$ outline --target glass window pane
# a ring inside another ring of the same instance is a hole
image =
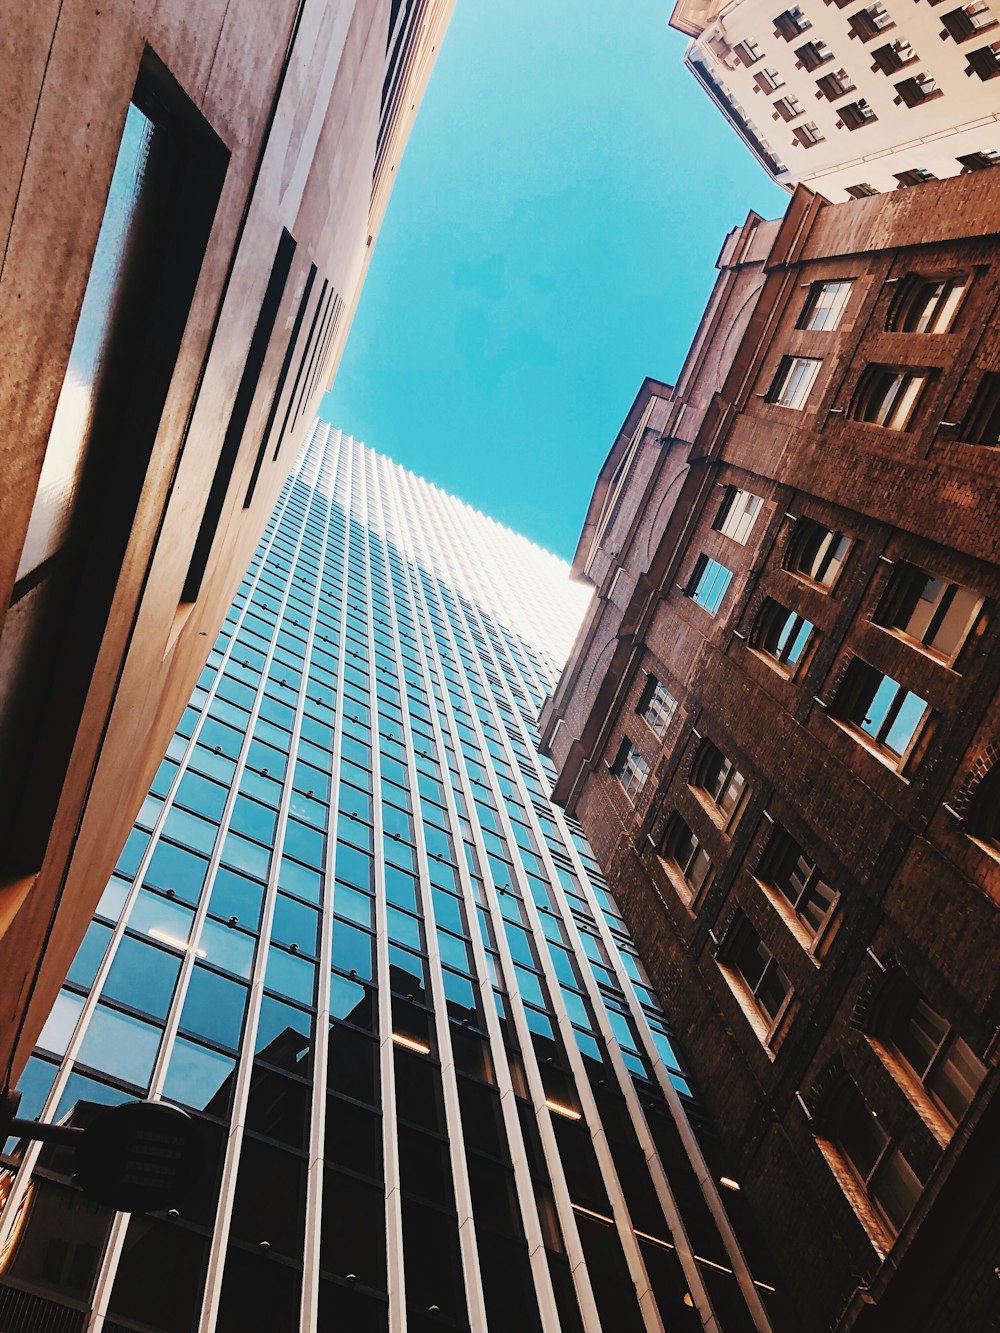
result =
[[[245,978],[250,978],[255,950],[255,939],[234,927],[208,919],[204,923],[199,942],[199,955],[215,966]]]
[[[161,841],[156,846],[145,876],[146,883],[164,890],[172,890],[178,898],[192,904],[197,903],[204,883],[208,861],[183,848]]]
[[[178,1036],[172,1048],[163,1093],[165,1100],[223,1117],[227,1114],[237,1064],[233,1059]]]
[[[125,935],[119,942],[102,994],[103,998],[112,999],[161,1019],[166,1017],[180,968],[180,957]]]
[[[99,1004],[92,1015],[80,1048],[78,1059],[79,1063],[145,1089],[148,1085],[162,1034],[160,1029],[133,1017],[118,1012]]]
[[[197,965],[192,973],[180,1020],[181,1028],[197,1036],[201,1036],[230,1049],[238,1049],[247,997],[246,987]]]

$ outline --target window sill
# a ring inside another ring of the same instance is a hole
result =
[[[749,992],[733,969],[722,963],[718,963],[719,971],[759,1042],[768,1059],[773,1063],[776,1059],[785,1033],[790,1025],[792,996],[787,998],[774,1021],[770,1022],[757,1006]]]
[[[819,970],[824,960],[818,956],[820,948],[835,915],[839,898],[815,935],[812,935],[786,899],[769,885],[759,879],[755,879],[764,896],[792,934],[815,969]]]
[[[909,786],[910,779],[902,772],[920,735],[915,736],[906,753],[902,757],[881,748],[858,728],[851,724],[835,717],[831,717],[831,721],[843,732],[902,782]]]

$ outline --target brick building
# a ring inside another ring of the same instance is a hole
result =
[[[100,6],[0,2],[7,85],[0,121],[0,401],[5,428],[0,443],[0,1094],[13,1083],[36,1039],[343,347],[395,171],[451,11],[453,0],[241,0],[207,6],[196,0],[108,0]]]
[[[543,743],[561,770],[555,797],[581,820],[632,930],[806,1329],[981,1329],[1000,1316],[997,1251],[998,994],[1000,867],[1000,747],[997,482],[1000,477],[1000,244],[1000,172],[834,206],[800,186],[783,221],[750,218],[725,241],[717,284],[676,386],[646,379],[601,471],[574,563],[597,594],[558,690],[543,712]]]

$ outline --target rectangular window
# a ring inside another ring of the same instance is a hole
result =
[[[746,544],[750,536],[757,517],[763,504],[763,499],[748,491],[730,485],[725,487],[725,493],[713,526],[714,530],[718,531],[742,545]]]
[[[764,884],[777,891],[790,906],[810,936],[816,936],[828,920],[837,901],[838,894],[826,881],[816,862],[806,855],[796,841],[781,826],[776,826],[757,877]]]
[[[638,714],[643,718],[661,740],[665,735],[678,706],[676,700],[661,681],[650,675],[643,690],[637,710]]]
[[[964,442],[975,445],[995,448],[1000,447],[1000,372],[982,375],[972,403],[959,432],[959,438]]]
[[[930,76],[922,73],[901,81],[895,85],[896,92],[906,106],[912,108],[942,95],[941,91],[937,86],[935,80]]]
[[[892,42],[873,49],[871,53],[872,59],[876,67],[887,75],[895,72],[907,65],[912,63],[917,59],[917,55],[909,42],[902,39]]]
[[[743,65],[750,66],[762,57],[763,51],[759,44],[751,40],[745,40],[735,44],[733,48],[734,52]]]
[[[906,188],[929,182],[936,178],[929,170],[922,168],[914,168],[902,172],[893,174],[898,183],[898,188]]]
[[[966,74],[974,74],[984,81],[997,77],[1000,73],[1000,41],[967,53],[968,64]]]
[[[814,628],[811,622],[772,599],[767,598],[755,622],[751,636],[751,646],[772,659],[790,676],[801,659],[813,633]]]
[[[882,673],[859,658],[854,658],[834,702],[832,713],[865,734],[881,748],[897,759],[903,759],[911,748],[929,712],[926,701],[889,676]]]
[[[772,383],[765,397],[767,402],[799,411],[804,407],[823,361],[818,358],[783,356],[780,361]]]
[[[845,126],[849,131],[853,131],[866,125],[875,122],[878,118],[866,99],[862,99],[840,106],[837,113]]]
[[[823,141],[824,137],[815,123],[809,122],[804,125],[796,126],[793,131],[793,135],[802,146],[808,148]]]
[[[812,71],[833,58],[832,52],[825,42],[821,40],[813,40],[796,49],[795,53],[803,67],[808,71]]]
[[[633,744],[626,737],[622,742],[611,769],[620,782],[627,795],[634,801],[641,792],[649,775],[649,766]]]
[[[773,21],[776,33],[789,42],[801,33],[809,29],[812,25],[799,6],[793,6],[775,17]]]
[[[974,3],[950,11],[941,16],[941,21],[946,32],[958,43],[964,42],[975,36],[980,32],[996,26],[997,21],[988,5],[982,0],[974,0]]]
[[[851,78],[843,68],[825,75],[816,80],[817,88],[828,101],[833,101],[854,90],[855,86]]]
[[[766,1044],[770,1041],[790,1001],[792,994],[790,983],[771,952],[758,935],[747,918],[740,914],[729,932],[721,961],[725,970],[754,1006],[761,1021],[757,1031]]]
[[[858,36],[865,42],[871,40],[881,32],[894,26],[894,22],[883,4],[876,3],[858,11],[848,18],[848,24],[853,34]]]
[[[756,85],[759,90],[766,93],[784,86],[784,81],[778,70],[767,67],[755,75],[754,80]]]
[[[796,327],[800,329],[812,331],[835,331],[838,327],[850,297],[853,280],[830,280],[812,283]]]
[[[928,377],[923,373],[882,365],[874,364],[867,367],[862,375],[850,411],[850,419],[880,425],[887,429],[902,431],[908,429]]]
[[[784,121],[789,122],[794,119],[803,114],[803,108],[794,96],[787,96],[775,100],[774,107],[779,115]]]
[[[708,853],[683,819],[678,814],[672,820],[666,841],[660,855],[683,881],[686,889],[690,891],[689,902],[699,895],[711,879],[713,868]]]
[[[1000,153],[996,150],[985,150],[985,151],[959,155],[956,159],[962,168],[961,174],[967,174],[974,171],[985,170],[1000,164]]]
[[[982,607],[983,598],[968,588],[936,577],[917,567],[902,563],[897,568],[875,615],[877,623],[938,654],[950,663],[956,657]]]
[[[698,558],[686,590],[689,596],[710,614],[715,615],[721,605],[732,578],[732,572],[717,562],[702,554]]]
[[[868,183],[863,183],[848,187],[847,186],[845,191],[850,197],[858,199],[877,196],[880,192]]]

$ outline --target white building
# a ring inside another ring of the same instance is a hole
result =
[[[950,0],[891,0],[864,4],[856,0],[807,0],[780,11],[781,0],[678,1],[670,25],[692,37],[684,61],[776,183],[788,189],[803,181],[835,202],[995,165],[1000,158],[1000,0],[978,0],[948,8]]]

